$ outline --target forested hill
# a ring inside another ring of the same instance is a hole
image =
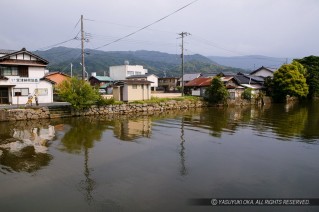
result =
[[[289,63],[293,60],[290,58],[282,58],[270,57],[259,55],[252,55],[248,56],[236,56],[232,57],[212,56],[207,57],[221,65],[240,68],[247,70],[254,70],[262,66],[266,67],[277,68],[286,63]]]
[[[109,66],[122,65],[128,60],[130,65],[143,65],[149,72],[161,77],[166,73],[166,76],[181,76],[181,60],[180,55],[171,54],[154,51],[147,51],[143,50],[139,51],[111,51],[105,52],[103,51],[86,49],[85,63],[86,69],[88,73],[95,72],[99,75],[108,74]],[[79,49],[63,47],[58,47],[43,51],[33,52],[49,61],[48,69],[51,71],[59,71],[70,74],[70,64],[73,63],[73,74],[81,74],[81,50]],[[220,65],[214,62],[208,58],[198,54],[193,55],[185,55],[184,60],[184,69],[185,73],[208,73],[224,71],[237,73],[238,72],[243,72],[243,70],[238,68],[233,68]]]

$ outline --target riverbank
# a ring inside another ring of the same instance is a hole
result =
[[[75,110],[69,105],[56,105],[40,107],[28,108],[18,108],[0,109],[0,121],[14,121],[27,120],[48,119],[80,116],[101,115],[120,114],[141,113],[145,114],[170,110],[186,110],[190,108],[196,108],[207,107],[208,105],[206,102],[198,100],[198,101],[183,100],[181,101],[174,100],[170,100],[166,102],[154,103],[145,103],[141,104],[135,103],[126,103],[113,105],[99,106],[92,106],[88,108],[81,110]]]

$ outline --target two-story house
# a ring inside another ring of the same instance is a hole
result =
[[[179,78],[175,77],[164,77],[162,78],[158,78],[158,86],[163,89],[164,89],[164,92],[168,92],[175,91],[177,89],[177,85],[178,81]]]
[[[46,72],[45,67],[48,65],[48,61],[30,52],[24,48],[18,51],[4,50],[0,50],[0,104],[23,104],[27,103],[29,94],[36,95],[38,96],[39,103],[49,103],[53,102],[53,86],[52,81],[44,78]]]

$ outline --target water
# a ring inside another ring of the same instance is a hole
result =
[[[227,207],[193,206],[188,204],[188,199],[199,198],[319,198],[319,144],[319,101],[306,105],[274,105],[262,108],[233,108],[221,109],[213,108],[180,112],[174,111],[159,115],[130,118],[124,116],[114,119],[102,117],[91,117],[21,122],[0,122],[0,211],[184,211],[319,211],[319,207]]]

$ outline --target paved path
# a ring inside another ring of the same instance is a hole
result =
[[[39,106],[36,106],[34,102],[32,106],[27,106],[27,108],[38,108],[48,106],[61,106],[70,105],[70,103],[66,102],[55,102],[51,103],[40,103]],[[21,108],[25,108],[25,104],[18,104],[20,105],[15,104],[13,105],[0,105],[0,109],[8,109]]]

